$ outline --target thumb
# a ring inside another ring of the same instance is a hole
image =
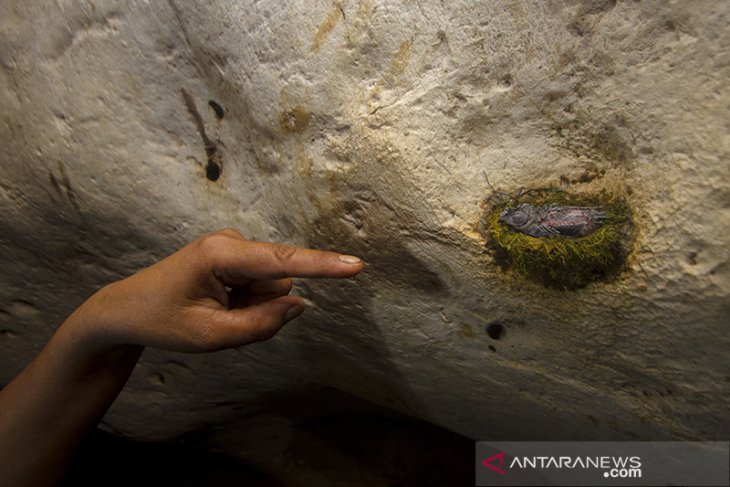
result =
[[[288,322],[302,314],[305,308],[303,300],[295,296],[283,296],[278,298],[243,308],[233,309],[221,312],[223,316],[222,322],[218,324],[218,330],[223,338],[222,348],[235,347],[270,339]]]

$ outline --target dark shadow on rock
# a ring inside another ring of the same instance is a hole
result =
[[[320,471],[323,475],[328,474],[342,484],[359,485],[362,471],[375,472],[386,481],[388,486],[416,486],[423,487],[464,486],[473,484],[474,466],[474,442],[470,440],[424,422],[361,414],[344,414],[333,416],[315,418],[302,423],[293,436],[289,449],[298,455],[299,460]],[[322,451],[336,451],[337,455],[321,455]]]
[[[322,318],[308,320],[307,329],[309,333],[301,339],[302,362],[331,385],[413,416],[427,417],[427,407],[412,390],[409,381],[399,370],[381,329],[396,324],[396,316],[392,322],[372,314],[379,300],[404,307],[414,303],[431,302],[449,298],[449,291],[443,279],[407,247],[408,235],[424,230],[408,209],[388,201],[369,187],[359,185],[340,190],[338,200],[313,223],[306,244],[312,248],[335,249],[360,256],[366,263],[365,272],[350,281],[331,280],[309,281],[301,288],[301,295],[313,302]],[[421,326],[415,319],[411,323],[397,322],[401,331]]]
[[[332,485],[357,487],[384,486],[416,486],[420,487],[463,486],[473,485],[473,468],[474,444],[473,440],[370,402],[331,387],[320,387],[303,383],[300,389],[274,391],[262,395],[258,410],[218,424],[204,426],[171,441],[175,444],[214,450],[233,446],[243,453],[246,464],[268,473],[283,485],[324,487]]]

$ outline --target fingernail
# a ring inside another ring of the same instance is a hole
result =
[[[304,312],[304,308],[301,304],[296,304],[287,309],[284,319],[286,323],[287,322],[297,317],[303,313]]]
[[[362,262],[361,259],[355,256],[349,255],[339,255],[339,260],[340,260],[345,263],[350,264],[358,264]]]

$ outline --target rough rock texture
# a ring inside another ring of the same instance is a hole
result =
[[[5,383],[27,363],[66,315],[98,287],[153,262],[205,232],[229,225],[251,238],[342,250],[362,256],[368,264],[365,274],[350,282],[300,282],[296,290],[312,303],[308,314],[269,342],[199,357],[149,350],[105,421],[106,428],[127,437],[169,439],[214,424],[226,424],[212,443],[238,455],[241,426],[291,419],[317,409],[316,391],[334,388],[474,438],[522,439],[727,438],[729,430],[730,349],[730,143],[728,119],[730,100],[730,3],[725,1],[441,2],[334,1],[271,2],[191,1],[17,1],[0,2],[0,222],[0,383]],[[548,186],[583,192],[609,191],[621,194],[631,207],[637,238],[625,270],[617,280],[570,292],[547,289],[501,271],[485,247],[481,221],[489,193]]]

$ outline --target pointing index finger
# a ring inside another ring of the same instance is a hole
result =
[[[213,249],[212,261],[215,273],[223,280],[232,281],[245,278],[252,279],[279,279],[287,277],[351,277],[362,271],[363,263],[358,257],[333,252],[307,249],[287,244],[248,241],[240,239],[226,238],[220,245]]]

